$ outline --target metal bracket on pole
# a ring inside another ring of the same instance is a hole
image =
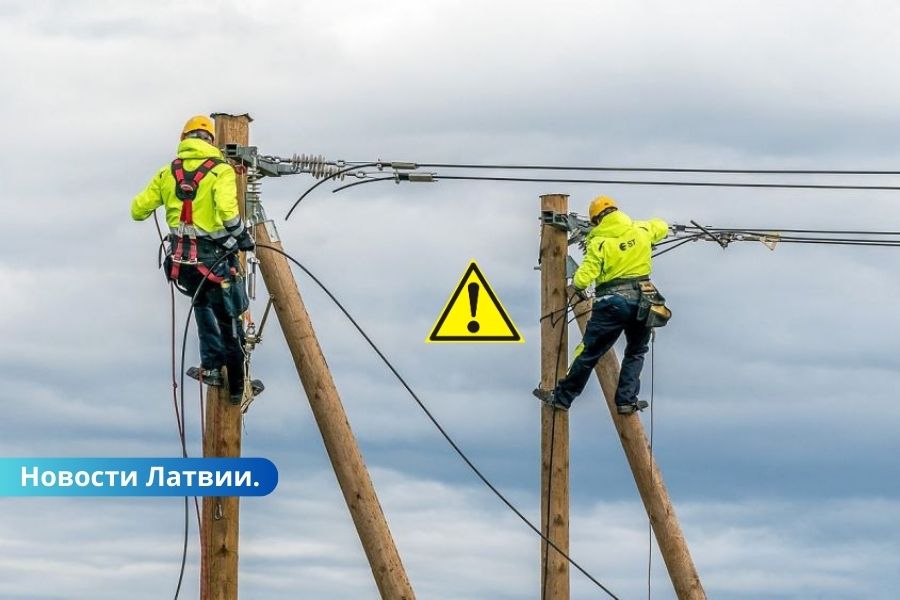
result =
[[[274,299],[273,295],[269,297],[260,323],[258,329],[254,323],[249,324],[245,333],[245,345],[248,354],[254,350],[256,346],[262,342],[262,334]]]
[[[567,243],[568,246],[578,243],[582,250],[584,249],[584,239],[593,227],[589,220],[575,213],[559,213],[552,211],[541,211],[540,221],[542,225],[546,225],[570,233]],[[571,279],[578,268],[578,262],[569,254],[566,261],[566,275],[567,279]],[[534,268],[540,271],[540,264]]]
[[[276,176],[298,174],[304,171],[299,161],[282,161],[276,157],[260,157],[256,146],[244,146],[237,144],[226,144],[224,153],[226,157],[240,164],[246,168],[247,180],[247,188],[245,197],[246,213],[251,228],[256,225],[263,224],[272,242],[281,241],[274,223],[267,216],[261,202],[261,179],[266,176]]]
[[[558,213],[551,211],[541,211],[541,223],[567,232],[571,234],[567,242],[567,246],[578,242],[583,248],[583,243],[586,236],[594,227],[589,220],[575,213]]]

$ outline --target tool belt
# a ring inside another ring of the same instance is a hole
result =
[[[595,287],[595,295],[599,297],[604,295],[634,291],[638,291],[640,282],[649,282],[649,276],[643,276],[632,278],[619,278],[606,282]]]
[[[665,304],[665,299],[652,282],[648,280],[638,282],[638,284],[640,294],[637,321],[644,322],[647,327],[652,328],[664,326],[672,316],[672,312]]]
[[[664,326],[671,317],[672,313],[665,305],[665,299],[650,280],[648,275],[639,277],[615,279],[595,287],[595,295],[599,297],[604,295],[615,294],[622,296],[630,300],[638,300],[637,320],[652,328]]]
[[[235,255],[224,258],[229,251],[215,240],[200,237],[197,241],[197,255],[195,260],[177,260],[170,251],[165,257],[163,267],[167,280],[172,281],[180,292],[189,297],[194,297],[201,284],[207,289],[220,289],[222,302],[228,315],[237,318],[249,308],[249,298],[247,294],[244,274],[240,270],[240,264]],[[174,264],[179,265],[174,279],[172,276]],[[177,236],[171,235],[170,244],[176,243]]]

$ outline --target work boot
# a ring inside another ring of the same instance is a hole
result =
[[[265,387],[261,380],[257,379],[253,379],[250,383],[251,393],[251,397],[255,397],[264,391]],[[230,403],[233,405],[241,405],[243,398],[243,392],[238,392],[230,395]]]
[[[535,388],[532,393],[545,404],[554,408],[557,408],[564,411],[568,411],[569,406],[562,404],[556,397],[555,390],[546,390],[539,388]]]
[[[628,415],[637,412],[641,411],[649,406],[648,402],[643,400],[639,400],[628,404],[617,404],[616,406],[618,414],[623,415]]]
[[[193,366],[186,371],[186,375],[194,379],[211,386],[219,387],[223,385],[223,377],[220,369],[207,369],[200,367]]]

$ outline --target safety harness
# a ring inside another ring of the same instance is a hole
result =
[[[200,183],[208,173],[223,161],[216,158],[208,158],[195,171],[185,171],[182,158],[176,158],[171,164],[171,171],[176,183],[176,197],[182,201],[182,207],[176,242],[172,257],[172,261],[169,277],[174,281],[178,279],[181,265],[190,265],[195,267],[202,276],[211,282],[219,284],[223,283],[223,278],[211,272],[205,264],[198,260],[198,248],[196,230],[193,223],[192,204],[196,196]],[[188,258],[184,260],[185,246],[188,245]]]

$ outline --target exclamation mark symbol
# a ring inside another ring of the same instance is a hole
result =
[[[467,326],[468,331],[473,334],[478,332],[480,328],[479,323],[475,320],[477,309],[479,289],[478,283],[473,282],[468,284],[467,289],[469,298],[470,312],[473,320],[470,321]]]

